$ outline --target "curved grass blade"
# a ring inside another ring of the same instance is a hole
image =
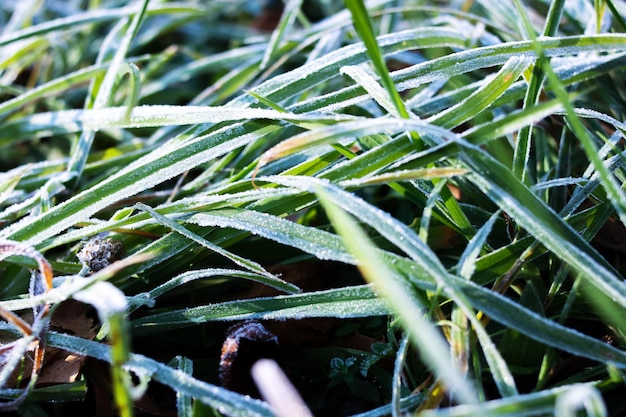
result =
[[[41,98],[60,93],[80,83],[84,82],[102,74],[106,70],[104,65],[99,66],[95,65],[81,69],[69,74],[54,79],[46,83],[26,91],[18,96],[0,103],[0,116]]]
[[[492,229],[496,219],[500,216],[500,212],[496,211],[482,227],[478,231],[470,241],[464,250],[457,264],[457,274],[466,279],[470,280],[476,268],[476,261],[480,255],[481,252],[486,243],[487,238]]]
[[[386,315],[390,312],[386,302],[377,297],[370,286],[362,285],[300,294],[258,298],[226,302],[165,312],[140,318],[132,322],[134,335],[143,335],[213,321],[258,320],[267,320],[272,319],[279,320],[315,317],[351,318]]]
[[[3,229],[0,234],[8,238],[29,242],[36,245],[81,221],[85,221],[98,211],[123,198],[131,196],[182,173],[199,164],[221,156],[250,142],[278,128],[273,125],[254,130],[239,125],[237,129],[231,126],[222,130],[181,143],[170,143],[161,147],[92,187],[76,195],[70,199],[52,208],[38,217],[23,222],[16,226]]]
[[[160,214],[145,204],[139,203],[135,206],[140,210],[147,212],[158,222],[178,233],[216,253],[221,255],[237,265],[250,271],[273,279],[277,282],[283,281],[267,271],[259,264],[255,262],[236,255],[212,243],[192,232],[165,216]],[[285,285],[284,281],[280,283]]]
[[[367,236],[345,212],[331,202],[333,197],[322,188],[318,188],[317,193],[334,227],[339,233],[347,248],[356,258],[358,267],[365,278],[374,285],[375,290],[383,296],[403,322],[414,344],[418,347],[424,363],[431,367],[442,380],[453,396],[463,403],[477,403],[477,397],[474,389],[459,369],[455,368],[449,354],[449,345],[437,330],[424,316],[424,307],[417,296],[413,296],[404,283],[385,265]]]
[[[199,380],[178,369],[174,369],[166,365],[142,355],[130,353],[126,366],[131,370],[139,375],[148,375],[154,380],[170,387],[178,393],[184,394],[215,408],[220,411],[234,417],[272,417],[273,415],[266,403]],[[104,344],[86,340],[78,337],[52,332],[48,332],[47,345],[94,358],[108,362],[112,361],[111,347]]]
[[[273,277],[269,277],[265,274],[257,274],[231,269],[213,268],[189,271],[180,274],[146,293],[138,294],[133,298],[153,300],[169,291],[196,280],[219,276],[224,276],[240,278],[263,284],[288,293],[299,293],[301,290],[295,285]]]
[[[68,110],[40,113],[24,117],[6,124],[6,130],[3,135],[18,138],[24,137],[31,133],[43,130],[59,133],[66,133],[79,132],[85,129],[94,130],[116,128],[134,128],[195,125],[205,123],[214,123],[258,119],[290,121],[296,124],[327,124],[338,121],[356,119],[351,116],[341,116],[311,113],[302,115],[263,109],[237,108],[228,106],[215,107],[154,105],[152,106],[140,106],[133,108],[131,113],[126,117],[128,107],[110,107],[98,109],[78,110]]]

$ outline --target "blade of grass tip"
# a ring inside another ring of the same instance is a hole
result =
[[[500,216],[500,212],[498,209],[479,230],[470,241],[464,250],[457,264],[457,274],[464,278],[470,280],[476,268],[476,262],[480,254],[482,249],[486,243],[486,239],[491,231],[496,220]]]
[[[447,183],[447,181],[443,180],[437,183],[434,187],[430,195],[427,200],[422,213],[422,217],[420,221],[419,235],[420,239],[424,242],[428,242],[428,234],[429,230],[430,222],[432,215],[433,209],[440,197],[441,192],[443,188]]]
[[[388,69],[377,42],[371,22],[369,18],[369,14],[362,0],[344,0],[345,5],[350,11],[355,29],[363,42],[376,72],[380,77],[382,85],[387,91],[393,104],[401,118],[410,118],[410,115],[389,73]],[[423,147],[418,134],[414,132],[410,132],[409,134],[412,141],[417,150],[420,151]]]
[[[268,46],[261,62],[260,69],[262,70],[266,69],[270,61],[275,57],[283,39],[288,32],[293,28],[295,20],[298,15],[302,4],[302,0],[289,0],[285,5],[281,18],[276,29],[272,33]]]
[[[408,288],[398,282],[397,278],[380,258],[376,250],[365,233],[347,213],[333,203],[327,193],[321,188],[317,188],[317,194],[333,225],[344,241],[348,249],[358,261],[358,267],[363,275],[389,302],[392,308],[403,322],[412,340],[418,347],[424,363],[432,367],[433,371],[440,376],[452,394],[464,403],[476,403],[477,399],[474,389],[459,370],[453,367],[449,352],[449,347],[441,334],[434,325],[424,318],[424,308],[416,297],[411,296]]]
[[[123,68],[123,72],[129,74],[130,84],[130,93],[127,99],[126,110],[122,119],[127,122],[130,121],[130,117],[132,110],[138,102],[141,88],[141,76],[139,68],[135,64],[131,63],[124,63],[122,67]]]
[[[103,79],[95,78],[91,84],[85,108],[101,109],[107,106],[114,93],[114,84],[119,73],[125,57],[145,15],[149,0],[141,0],[141,4],[137,3],[137,11],[134,15],[119,45],[114,45],[117,31],[120,30],[126,19],[123,20],[110,32],[101,48],[96,64],[101,64],[108,55],[113,48],[115,52]],[[67,166],[67,171],[75,175],[75,182],[81,176],[95,136],[95,132],[91,130],[85,130],[80,136],[77,142],[73,145],[70,159]],[[89,101],[95,96],[93,102]]]
[[[271,100],[265,97],[250,90],[245,91],[245,92],[253,97],[257,100],[262,104],[269,108],[270,108],[282,113],[289,113],[289,111],[283,107]]]
[[[282,281],[267,271],[259,264],[248,259],[243,258],[232,253],[192,232],[174,221],[159,213],[143,203],[136,204],[137,209],[148,213],[159,223],[216,253],[218,253],[237,265],[256,273]]]
[[[341,74],[345,74],[354,80],[359,85],[364,88],[367,93],[384,109],[390,114],[396,117],[401,117],[394,103],[390,99],[389,95],[364,68],[357,66],[345,66],[340,69]]]
[[[193,416],[193,398],[180,391],[176,390],[177,416]],[[193,374],[193,361],[186,357],[180,355],[175,357],[171,364],[173,368],[181,371],[190,376],[194,375]]]
[[[322,127],[327,125],[327,123],[324,123],[321,119],[318,121],[313,120],[309,121],[304,120],[300,121],[288,118],[295,115],[291,112],[277,103],[263,96],[252,91],[246,91],[246,93],[252,96],[265,106],[280,113],[284,113],[286,115],[285,120],[290,120],[290,122],[296,125],[305,129],[312,130],[316,128]],[[261,167],[257,164],[253,173],[253,178],[255,177]],[[337,121],[336,117],[333,121]],[[295,116],[298,117],[297,113]],[[303,116],[307,115],[300,115]]]
[[[99,86],[93,105],[95,109],[106,107],[109,103],[114,93],[113,88],[117,77],[129,48],[139,29],[139,27],[145,16],[149,0],[138,0],[137,5],[138,10],[134,15],[119,45],[115,46],[115,51],[113,58],[101,84]],[[105,54],[100,55],[103,59],[108,51],[104,51]]]
[[[405,362],[409,344],[409,337],[405,334],[401,340],[396,356],[394,366],[392,392],[392,399],[391,403],[392,409],[392,417],[399,417],[402,415],[400,403],[401,399],[402,373]]]

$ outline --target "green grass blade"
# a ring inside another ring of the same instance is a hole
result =
[[[148,213],[158,222],[208,249],[221,255],[237,265],[250,271],[260,275],[264,275],[277,281],[277,284],[286,284],[263,268],[260,264],[245,258],[241,257],[230,252],[192,232],[179,224],[163,215],[160,214],[145,204],[139,203],[135,206],[139,209]]]
[[[476,403],[477,399],[474,389],[459,370],[455,368],[449,354],[449,345],[437,330],[433,324],[423,317],[424,307],[417,296],[412,296],[409,289],[393,273],[378,256],[377,252],[367,236],[362,230],[346,213],[331,202],[331,197],[320,187],[317,191],[322,205],[325,209],[333,225],[345,243],[348,250],[353,253],[358,262],[358,266],[364,277],[374,285],[375,290],[383,296],[401,319],[413,342],[418,347],[424,363],[428,364],[443,381],[454,397],[463,403]]]
[[[293,30],[295,20],[301,8],[302,0],[288,0],[286,3],[280,20],[276,29],[273,31],[264,55],[260,65],[260,69],[265,69],[271,60],[275,58],[283,40],[289,31]]]
[[[156,151],[134,162],[114,175],[33,219],[23,222],[19,228],[4,228],[1,233],[5,236],[13,236],[13,240],[27,240],[36,245],[81,221],[85,221],[96,212],[123,198],[131,196],[184,172],[194,166],[216,158],[253,141],[257,138],[276,129],[274,126],[269,126],[250,133],[243,128],[236,129],[230,128],[180,144],[171,144],[160,148]]]
[[[560,397],[577,392],[577,388],[588,388],[593,387],[593,384],[580,384],[560,387],[533,393],[497,400],[487,401],[480,406],[468,405],[464,405],[441,410],[427,410],[420,414],[426,417],[472,417],[478,414],[485,414],[493,416],[511,417],[533,415],[550,414],[554,409],[555,403]]]
[[[265,320],[280,320],[319,317],[352,318],[385,315],[390,312],[386,302],[377,297],[369,286],[363,285],[292,295],[286,295],[239,300],[169,311],[139,318],[132,322],[133,334],[142,335],[213,321]]]
[[[174,369],[166,365],[144,356],[136,354],[131,354],[127,363],[129,369],[141,375],[150,375],[152,379],[172,388],[176,391],[192,397],[229,415],[240,417],[269,417],[273,415],[266,403],[207,383],[191,376],[181,370]],[[111,347],[103,344],[56,332],[49,332],[47,341],[48,345],[108,362],[112,361]]]
[[[476,262],[486,244],[487,237],[492,230],[495,222],[501,213],[497,210],[482,227],[481,227],[468,244],[464,250],[458,262],[456,267],[458,275],[469,280],[471,279],[476,267]]]
[[[372,27],[368,12],[362,0],[345,0],[345,3],[351,13],[355,28],[360,37],[364,43],[376,72],[380,77],[383,85],[390,97],[392,102],[401,118],[409,118],[409,114],[391,78],[386,64],[384,60]]]
[[[486,109],[514,83],[526,69],[530,65],[531,61],[528,57],[513,57],[506,62],[494,77],[469,96],[464,100],[436,115],[426,120],[434,124],[449,128],[455,127]],[[472,103],[471,107],[468,103]]]
[[[126,55],[141,23],[145,15],[149,0],[143,0],[141,4],[137,3],[138,10],[134,15],[128,26],[128,27],[119,43],[115,42],[117,27],[111,32],[107,38],[108,42],[105,42],[100,51],[99,58],[97,63],[101,64],[106,58],[112,48],[114,51],[113,56],[106,72],[102,80],[98,78],[94,79],[90,86],[90,92],[87,99],[86,108],[92,108],[97,110],[108,106],[113,94],[114,84],[119,73]],[[73,149],[68,162],[67,171],[73,175],[78,179],[81,175],[91,149],[93,140],[95,136],[95,131],[91,130],[85,130],[73,145]]]
[[[140,294],[134,297],[141,299],[153,300],[169,291],[177,288],[183,285],[196,280],[219,276],[224,276],[248,279],[254,282],[260,283],[288,293],[297,293],[301,290],[295,285],[273,277],[269,277],[265,274],[257,274],[231,269],[213,268],[189,271],[182,273],[144,294]]]

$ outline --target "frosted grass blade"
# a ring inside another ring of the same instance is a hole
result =
[[[587,384],[574,384],[533,393],[516,396],[503,399],[494,400],[483,403],[479,406],[471,405],[463,405],[440,410],[425,410],[420,415],[427,417],[473,417],[478,414],[483,415],[509,417],[519,417],[531,415],[539,415],[552,413],[556,401],[560,397],[583,387],[593,387],[593,383]]]
[[[441,335],[424,315],[425,306],[421,304],[418,297],[412,295],[410,289],[385,264],[379,257],[377,252],[367,236],[347,214],[331,202],[332,197],[320,187],[316,192],[334,227],[342,238],[347,248],[356,258],[358,267],[366,280],[373,283],[374,289],[388,301],[391,307],[403,322],[414,344],[419,347],[420,355],[424,363],[428,364],[442,380],[453,396],[463,403],[476,403],[477,399],[474,388],[459,370],[455,368],[449,354],[449,345]]]
[[[470,241],[463,252],[458,262],[456,267],[458,275],[469,280],[471,279],[476,267],[476,261],[486,243],[487,238],[492,229],[495,222],[501,213],[497,210],[482,227],[478,231]]]
[[[398,114],[402,118],[409,118],[409,114],[402,99],[399,94],[394,83],[391,78],[377,39],[376,39],[371,22],[369,18],[369,14],[362,0],[345,0],[345,3],[351,13],[355,29],[359,35],[363,42],[374,67]]]
[[[457,278],[448,273],[435,254],[411,229],[396,220],[381,210],[370,205],[354,195],[324,181],[306,177],[300,178],[294,177],[290,178],[281,176],[267,179],[285,185],[294,186],[312,192],[319,193],[321,189],[332,199],[333,203],[373,228],[384,237],[408,255],[424,274],[436,282],[437,288],[454,301],[469,319],[482,345],[495,380],[502,395],[513,395],[517,394],[514,380],[505,362],[502,358],[482,325],[476,318],[472,303],[456,284]]]
[[[319,317],[352,318],[385,315],[389,314],[389,308],[386,302],[377,297],[369,285],[357,286],[291,295],[284,295],[249,299],[219,303],[170,311],[142,317],[132,322],[133,334],[142,335],[199,324],[211,321],[268,320],[281,320]]]
[[[131,354],[127,363],[129,369],[141,375],[149,375],[152,379],[172,388],[179,393],[185,394],[211,406],[231,416],[242,417],[272,417],[273,415],[266,403],[225,389],[194,378],[181,370],[174,369],[166,365],[144,356],[136,354]],[[57,347],[61,349],[92,357],[104,361],[111,362],[111,348],[107,345],[64,334],[49,331],[47,341],[49,346]]]
[[[137,11],[134,15],[121,39],[116,44],[117,31],[122,29],[123,21],[112,29],[101,48],[96,64],[101,65],[106,59],[109,52],[113,50],[113,56],[102,79],[98,77],[92,79],[84,108],[97,110],[107,106],[113,95],[114,83],[119,73],[126,55],[144,17],[149,0],[142,0],[136,3]],[[95,136],[94,129],[83,130],[78,140],[72,146],[67,167],[67,171],[77,178],[81,176]]]
[[[0,234],[14,240],[28,241],[36,245],[81,221],[85,221],[96,212],[123,198],[131,196],[184,172],[192,167],[220,156],[251,142],[261,136],[278,128],[270,126],[256,130],[252,133],[241,126],[237,128],[230,127],[206,136],[202,136],[181,144],[171,143],[162,146],[152,153],[132,163],[112,176],[66,201],[52,208],[38,217],[23,222],[17,227],[9,227],[2,230]]]
[[[74,30],[82,26],[105,21],[115,20],[130,16],[137,12],[136,5],[126,7],[107,9],[99,9],[49,21],[0,36],[0,47],[9,44],[33,37],[50,33],[54,33],[63,29],[67,29]],[[173,6],[165,4],[149,7],[148,14],[152,14],[167,13],[174,10],[182,13],[199,14],[206,12],[203,8],[188,5],[182,6]]]
[[[189,271],[182,273],[144,294],[141,294],[135,297],[141,298],[154,299],[164,294],[169,291],[196,280],[219,276],[227,276],[247,279],[251,281],[264,284],[288,293],[296,293],[301,292],[299,288],[293,284],[271,277],[269,277],[265,274],[256,274],[232,269],[211,268],[207,269]]]
[[[449,128],[455,127],[481,112],[493,104],[495,100],[503,94],[520,76],[532,62],[532,58],[523,56],[509,58],[496,75],[464,100],[426,120],[427,122]],[[472,103],[471,107],[468,103]]]
[[[132,128],[192,125],[254,119],[283,120],[298,122],[326,122],[356,119],[353,117],[311,113],[302,115],[280,112],[264,109],[254,109],[229,107],[177,106],[140,106],[133,108],[128,120],[125,119],[126,107],[111,107],[89,110],[69,110],[45,113],[40,113],[17,120],[7,125],[8,130],[19,128],[20,131],[36,130],[52,126],[56,129],[61,129],[65,132],[79,131],[83,129]],[[25,130],[24,125],[32,126]]]
[[[287,32],[293,30],[295,20],[301,8],[302,0],[288,0],[286,3],[280,20],[276,29],[273,31],[264,55],[260,65],[260,69],[265,69],[269,63],[276,55],[281,44],[281,42],[284,38]]]
[[[201,245],[212,251],[221,255],[237,265],[250,271],[274,279],[278,282],[283,281],[267,271],[259,264],[248,259],[243,258],[228,251],[212,243],[192,232],[165,216],[160,214],[148,206],[141,203],[136,204],[137,208],[150,214],[155,220],[176,232]],[[284,281],[280,284],[286,284]]]
[[[105,72],[105,65],[98,66],[94,65],[76,71],[72,73],[55,79],[49,82],[29,90],[12,99],[0,103],[0,115],[4,116],[3,113],[7,113],[36,100],[52,95],[57,94],[88,80]]]

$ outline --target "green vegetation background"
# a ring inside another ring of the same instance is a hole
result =
[[[391,0],[334,2],[330,1],[55,1],[25,0],[0,4],[0,316],[1,409],[23,415],[107,415],[270,416],[275,405],[256,398],[244,364],[240,375],[228,368],[262,356],[275,356],[315,415],[404,415],[442,416],[623,414],[625,347],[624,223],[626,219],[624,132],[626,42],[623,1],[476,0],[431,2]],[[232,324],[253,320],[262,323],[273,336],[264,342],[243,337],[233,363],[220,351]],[[73,372],[59,364],[73,356]]]

